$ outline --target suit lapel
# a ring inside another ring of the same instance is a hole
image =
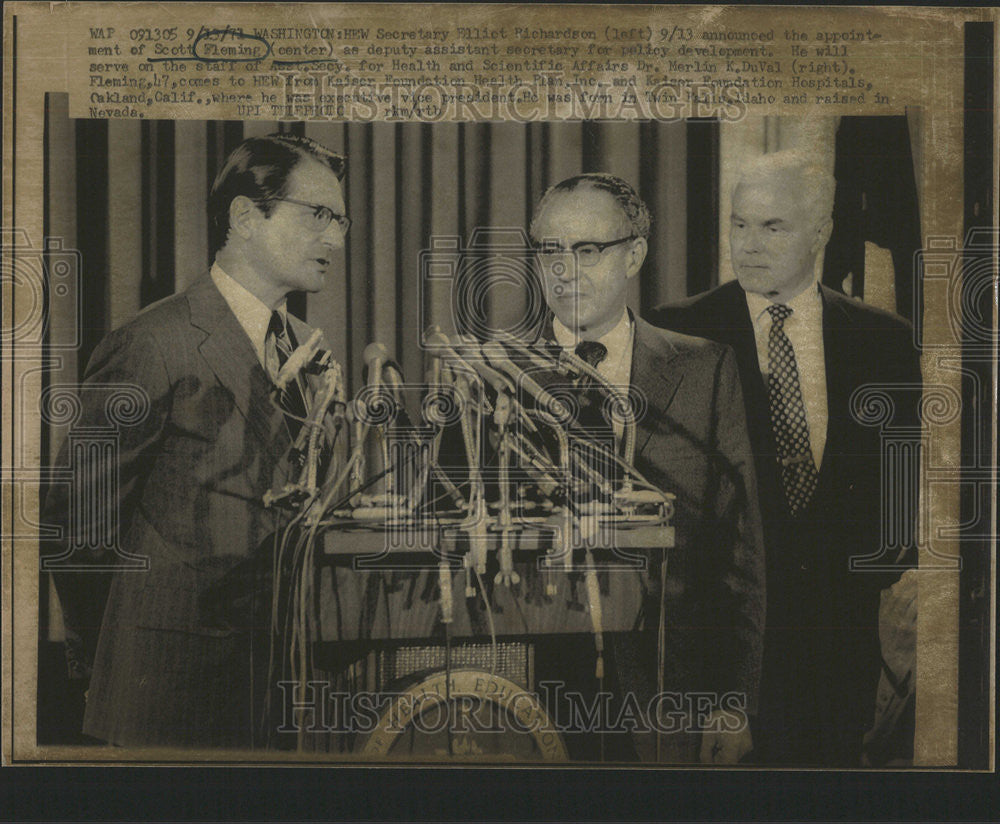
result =
[[[636,459],[641,455],[654,431],[652,423],[661,424],[669,419],[666,414],[683,379],[683,372],[669,365],[678,352],[666,337],[644,321],[636,317],[633,350],[631,384],[644,392],[649,405],[637,426]]]
[[[197,349],[222,385],[232,393],[235,406],[246,421],[248,430],[261,445],[270,447],[274,443],[284,424],[282,414],[270,400],[269,393],[271,383],[259,361],[248,336],[209,276],[205,276],[191,286],[187,292],[192,324],[207,334]]]
[[[762,396],[766,400],[767,392],[760,369],[754,329],[744,291],[735,280],[718,288],[710,305],[705,306],[706,324],[710,324],[713,339],[730,346],[734,351],[745,394],[758,401]]]
[[[850,332],[850,319],[844,307],[845,299],[825,286],[820,286],[823,303],[823,324],[824,356],[827,390],[828,425],[825,454],[832,457],[838,454],[845,426],[849,421],[850,410],[849,405],[851,385],[848,374],[856,356],[852,351],[852,336]],[[824,469],[829,464],[824,460]]]
[[[736,280],[719,288],[720,302],[711,310],[718,318],[718,341],[729,345],[733,348],[741,381],[747,413],[747,424],[758,454],[773,454],[775,450],[770,419],[770,403],[767,388],[760,367],[755,333],[745,293]]]
[[[665,413],[669,407],[684,375],[667,366],[677,353],[676,349],[663,334],[664,330],[657,330],[648,323],[630,312],[635,328],[633,347],[630,383],[644,393],[649,406],[637,424],[635,456],[639,456],[653,433],[653,424],[666,420]],[[550,312],[542,326],[541,336],[545,340],[555,340]]]

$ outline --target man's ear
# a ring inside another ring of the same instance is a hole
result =
[[[648,243],[646,239],[641,237],[632,241],[627,261],[626,277],[631,278],[637,275],[648,253]]]
[[[231,232],[244,239],[248,239],[253,233],[253,223],[260,215],[259,209],[251,199],[243,195],[238,195],[231,201],[229,209],[229,227]]]
[[[832,218],[828,217],[817,227],[816,233],[816,237],[813,251],[817,254],[823,250],[829,241],[832,232],[833,224]]]

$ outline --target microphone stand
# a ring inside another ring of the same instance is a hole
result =
[[[499,563],[500,569],[495,578],[495,583],[502,583],[508,586],[512,583],[519,583],[521,577],[514,571],[511,544],[511,532],[513,528],[513,520],[511,514],[511,504],[509,470],[509,437],[508,424],[511,411],[511,399],[507,392],[498,394],[494,419],[499,431],[499,492],[500,496],[498,518],[498,529],[500,533]]]

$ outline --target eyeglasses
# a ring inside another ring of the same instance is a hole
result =
[[[596,264],[606,249],[638,238],[633,235],[606,242],[582,241],[575,243],[567,250],[555,243],[542,243],[535,246],[534,250],[541,263],[547,263],[556,257],[568,254],[573,254],[581,266],[591,266]]]
[[[305,202],[289,198],[271,197],[256,200],[256,202],[279,201],[309,208],[313,210],[314,229],[318,234],[324,232],[332,221],[336,220],[343,235],[347,234],[351,225],[350,217],[333,212],[330,208],[324,205]]]

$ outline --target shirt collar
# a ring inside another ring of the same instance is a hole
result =
[[[808,321],[814,318],[820,318],[822,314],[822,301],[818,281],[812,287],[805,289],[785,304],[792,310],[792,317],[802,321]],[[750,316],[755,326],[759,325],[768,308],[773,302],[764,296],[751,292],[745,292]]]
[[[606,347],[609,353],[619,353],[627,349],[631,343],[632,333],[632,322],[630,313],[626,309],[617,325],[597,340]],[[572,350],[581,340],[577,334],[560,322],[558,318],[553,317],[553,332],[557,342],[561,347]]]
[[[223,270],[217,263],[213,263],[210,273],[213,281],[248,335],[259,357],[263,358],[265,340],[270,323],[272,311],[266,304]],[[286,312],[286,306],[283,302],[277,309],[284,316]]]

